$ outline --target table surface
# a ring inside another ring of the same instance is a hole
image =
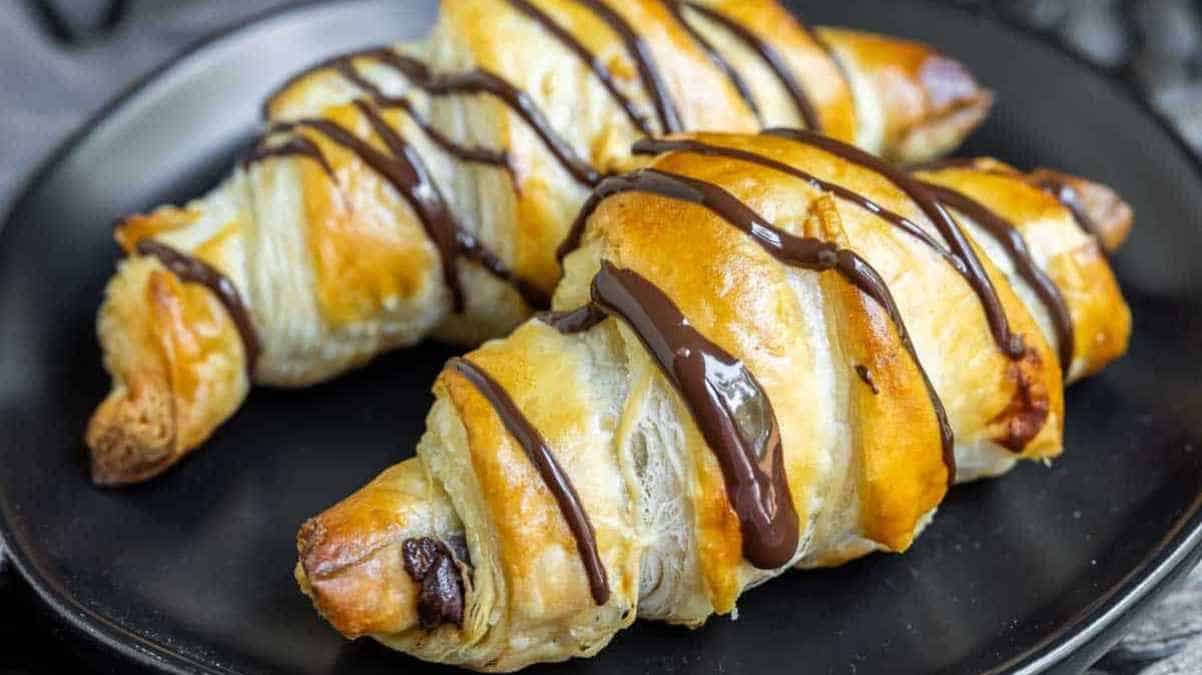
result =
[[[236,25],[257,13],[290,3],[286,0],[10,0],[0,6],[0,90],[22,94],[0,99],[0,138],[6,142],[0,156],[0,208],[18,191],[21,177],[78,124],[122,88],[201,37],[223,27]],[[988,12],[1045,33],[1073,51],[1139,86],[1151,103],[1176,125],[1189,142],[1202,152],[1202,6],[1189,0],[954,0],[956,4]],[[58,672],[138,672],[111,662],[105,653],[53,619],[25,585],[0,561],[0,675]],[[1090,673],[1168,675],[1202,672],[1202,567],[1175,592],[1134,626],[1130,634],[1092,669]]]

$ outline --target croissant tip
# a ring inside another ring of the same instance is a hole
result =
[[[148,394],[134,398],[117,389],[105,400],[93,415],[86,432],[85,441],[90,451],[90,473],[94,484],[105,487],[117,487],[142,482],[163,472],[179,458],[174,449],[175,426],[169,401]]]

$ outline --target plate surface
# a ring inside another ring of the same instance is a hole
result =
[[[108,388],[94,334],[94,314],[117,254],[108,227],[119,215],[199,194],[220,176],[256,128],[260,97],[290,72],[337,51],[421,34],[434,16],[432,2],[367,1],[304,8],[272,17],[194,51],[107,110],[54,158],[16,205],[0,235],[0,530],[20,571],[66,621],[127,657],[175,672],[375,673],[417,668],[417,662],[364,641],[348,644],[322,623],[292,583],[293,536],[300,522],[357,488],[381,469],[411,454],[431,400],[427,389],[450,350],[435,344],[396,353],[335,382],[298,392],[255,391],[244,409],[199,454],[158,481],[123,491],[95,490],[86,479],[81,435],[87,416]],[[1183,147],[1117,86],[1037,40],[969,14],[920,1],[796,2],[808,18],[925,39],[966,62],[999,96],[995,114],[965,149],[1028,167],[1048,164],[1114,185],[1136,209],[1138,226],[1114,262],[1136,320],[1130,355],[1098,377],[1073,387],[1067,398],[1066,455],[1051,468],[1026,464],[1003,479],[955,488],[931,527],[905,556],[874,556],[832,571],[790,574],[744,596],[738,621],[719,617],[697,632],[643,623],[622,634],[595,659],[533,669],[537,672],[763,672],[770,670],[915,673],[1082,667],[1114,641],[1121,623],[1197,558],[1202,537],[1202,384],[1202,177]]]

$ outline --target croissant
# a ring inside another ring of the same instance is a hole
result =
[[[749,132],[768,126],[806,126],[896,160],[921,161],[946,152],[984,117],[991,100],[962,66],[920,44],[837,29],[808,29],[775,2],[622,0],[446,0],[434,30],[421,42],[348,54],[300,74],[265,102],[269,130],[228,180],[199,201],[125,219],[115,234],[128,256],[108,286],[97,326],[113,388],[91,419],[86,436],[95,481],[106,485],[140,481],[161,472],[204,441],[243,401],[251,384],[301,387],[347,371],[385,350],[411,344],[431,335],[469,346],[506,333],[537,309],[545,308],[562,271],[556,254],[581,203],[605,176],[630,170],[645,161],[629,151],[637,139],[691,128]]]
[[[423,659],[495,672],[595,653],[637,617],[697,627],[710,615],[734,612],[740,593],[788,569],[834,565],[873,551],[903,551],[931,518],[951,482],[1002,473],[1020,458],[1048,460],[1061,452],[1064,376],[1081,377],[1123,353],[1130,317],[1099,242],[1041,182],[1055,180],[1097,199],[1080,180],[1048,172],[1028,176],[994,160],[962,161],[907,174],[847,145],[804,131],[773,130],[759,135],[694,134],[640,142],[635,151],[657,156],[646,168],[601,182],[574,225],[554,308],[446,366],[433,387],[436,398],[415,457],[392,467],[352,496],[305,523],[298,534],[297,582],[323,616],[347,637],[366,635]],[[1125,223],[1099,221],[1093,226],[1118,238],[1131,213],[1110,202],[1094,213],[1125,213]]]

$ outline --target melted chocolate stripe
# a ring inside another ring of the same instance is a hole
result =
[[[549,306],[549,296],[538,287],[517,275],[475,237],[458,226],[419,155],[380,117],[374,107],[403,109],[433,142],[462,160],[509,168],[507,156],[490,150],[459,145],[430,125],[414,108],[410,100],[378,94],[375,107],[360,99],[354,102],[359,108],[388,147],[393,158],[385,157],[344,129],[337,139],[326,133],[330,129],[314,127],[311,120],[277,125],[272,132],[288,130],[296,126],[309,126],[354,152],[387,179],[414,207],[444,260],[444,273],[452,291],[456,312],[463,309],[462,285],[450,266],[457,252],[477,262],[496,277],[511,284],[527,304],[534,308]],[[257,149],[243,162],[247,165],[266,157],[293,154],[316,154],[332,179],[334,173],[316,145],[302,136],[286,144],[262,150]],[[448,242],[441,236],[449,227],[455,248],[448,254]],[[375,86],[366,82],[356,85],[371,93]],[[358,73],[351,67],[338,70],[349,78],[349,73]],[[381,167],[385,164],[392,166],[387,171]],[[304,146],[291,147],[294,142]]]
[[[1036,187],[1050,194],[1069,210],[1080,229],[1087,234],[1100,239],[1098,228],[1081,203],[1079,195],[1075,188],[1067,183],[1050,177],[1044,177],[1035,183]],[[1100,247],[1103,251],[1105,247]]]
[[[444,278],[452,294],[454,308],[457,313],[464,307],[463,292],[454,264],[457,252],[456,234],[459,229],[440,192],[419,156],[379,115],[375,108],[357,99],[356,105],[388,149],[388,154],[381,152],[369,143],[332,121],[321,119],[307,119],[278,126],[285,130],[297,127],[310,128],[357,155],[360,159],[388,181],[414,209],[442,258]]]
[[[586,64],[625,113],[632,124],[641,132],[648,135],[653,133],[645,118],[630,99],[619,90],[608,68],[589,49],[567,30],[548,15],[527,0],[508,0],[510,5],[538,23],[565,46],[576,54]]]
[[[594,304],[626,321],[656,360],[662,371],[677,388],[721,467],[729,503],[740,521],[743,555],[753,565],[762,569],[776,569],[788,563],[796,553],[799,539],[799,523],[786,478],[779,429],[770,401],[750,371],[737,359],[698,332],[660,289],[637,273],[604,263],[599,273],[594,277],[591,290]]]
[[[836,269],[847,279],[884,308],[893,322],[903,345],[911,357],[921,376],[934,410],[940,430],[942,458],[948,472],[947,481],[949,486],[955,483],[956,465],[954,449],[954,435],[944,407],[919,358],[895,301],[886,283],[869,263],[853,252],[845,249],[840,249],[837,254],[839,259]]]
[[[466,359],[457,357],[450,360],[447,366],[467,379],[489,402],[507,430],[521,446],[555,500],[576,542],[578,551],[588,579],[592,596],[597,605],[606,604],[610,594],[606,571],[597,548],[594,530],[581,501],[570,480],[559,465],[542,436],[523,414],[502,386],[478,366]]]
[[[684,16],[678,0],[660,0],[679,24],[702,49],[710,60],[728,79],[759,122],[763,122],[761,113],[750,89],[746,82],[738,72],[703,35],[690,24]]]
[[[334,180],[335,175],[331,166],[316,144],[304,137],[294,137],[285,142],[273,145],[266,144],[266,138],[261,139],[242,160],[242,167],[246,169],[259,162],[275,157],[297,156],[309,158],[319,163],[325,174]]]
[[[690,139],[642,139],[633,146],[632,153],[656,155],[674,151],[687,152],[711,156],[720,156],[756,164],[799,178],[819,190],[829,192],[876,215],[921,241],[937,253],[962,274],[967,274],[962,262],[951,254],[922,228],[907,218],[877,204],[866,196],[839,184],[828,182],[790,165],[753,152],[710,144]]]
[[[170,271],[184,282],[201,284],[209,289],[225,307],[237,330],[244,347],[246,373],[251,378],[261,350],[261,344],[248,308],[233,282],[221,272],[199,258],[181,252],[166,244],[150,239],[145,239],[137,243],[136,251],[139,255],[155,257]]]
[[[1074,342],[1074,330],[1071,316],[1060,290],[1035,262],[1020,231],[1009,221],[979,202],[958,191],[939,185],[924,182],[924,186],[944,204],[962,213],[991,235],[1005,250],[1013,262],[1018,273],[1032,288],[1049,313],[1057,334],[1060,363],[1066,375],[1073,358]]]
[[[514,273],[498,256],[485,246],[473,235],[460,228],[457,233],[459,251],[465,257],[475,261],[495,277],[510,284],[528,306],[535,309],[549,307],[551,300],[549,294],[534,284]]]
[[[361,53],[357,52],[321,64],[319,68],[332,68],[348,81],[366,94],[382,109],[402,108],[418,127],[437,145],[450,154],[464,161],[485,164],[510,169],[508,159],[505,153],[482,148],[462,145],[447,136],[430,124],[428,120],[417,111],[408,98],[388,96],[376,85],[364,77],[354,65],[353,58],[369,56],[374,52]]]
[[[603,0],[574,0],[586,7],[611,27],[623,41],[630,56],[634,60],[647,93],[655,105],[663,133],[675,133],[683,130],[683,125],[676,107],[671,98],[668,88],[655,64],[650,48],[629,23],[618,13],[605,4]]]
[[[852,84],[852,80],[847,68],[830,43],[816,30],[806,22],[798,18],[798,23],[814,43],[824,50],[824,51],[835,66],[846,86],[849,93],[853,98],[853,104],[855,90]]]
[[[379,96],[374,98],[375,105],[381,109],[403,109],[407,115],[424,134],[439,147],[453,156],[463,161],[488,165],[507,170],[513,171],[506,153],[481,147],[462,145],[447,136],[437,129],[422,115],[417,111],[411,100],[401,97]]]
[[[1011,331],[1008,319],[992,282],[979,259],[957,224],[934,197],[913,178],[875,157],[850,145],[805,130],[779,129],[768,129],[764,133],[815,147],[877,173],[888,180],[909,197],[923,212],[945,240],[953,256],[959,258],[965,267],[967,280],[980,300],[995,341],[1003,353],[1014,359],[1020,358],[1027,352],[1021,336]]]
[[[852,251],[837,248],[834,244],[807,237],[796,237],[775,227],[730,193],[711,183],[653,169],[644,169],[628,175],[607,179],[594,196],[605,190],[605,196],[626,192],[643,192],[697,204],[706,208],[747,234],[766,251],[786,264],[816,271],[835,270],[884,308],[894,324],[903,345],[911,357],[923,380],[940,428],[942,456],[951,484],[955,476],[954,437],[945,409],[918,356],[899,310],[885,282],[869,264]],[[543,319],[565,331],[570,326],[579,325],[587,328],[596,321],[560,313]],[[599,204],[602,198],[590,201],[591,209],[581,213],[582,223]]]
[[[441,193],[418,155],[386,122],[373,107],[361,101],[354,102],[368,119],[376,133],[383,139],[394,157],[406,157],[422,180],[411,189],[429,193],[434,198],[430,201],[432,215],[437,216],[441,213],[443,229],[439,231],[440,236],[450,235],[453,239],[453,250],[457,253],[464,253],[481,264],[494,275],[513,284],[527,302],[533,299],[550,304],[545,295],[522,280],[516,279],[510,270],[501,262],[497,256],[483,246],[476,237],[460,227],[453,217]],[[435,237],[436,244],[441,247],[445,244]],[[462,288],[457,302],[462,303]],[[456,274],[452,271],[456,283],[460,283]],[[541,304],[532,306],[547,306]]]
[[[820,120],[804,89],[796,78],[789,65],[777,50],[746,27],[716,10],[694,2],[685,2],[686,6],[722,26],[759,55],[769,66],[792,100],[799,114],[809,129],[820,132],[822,129]]]
[[[606,314],[594,305],[590,303],[574,310],[552,311],[541,312],[536,314],[536,318],[562,333],[569,334],[588,330],[606,318]]]
[[[385,93],[372,82],[363,76],[354,65],[353,58],[348,57],[336,61],[331,65],[341,76],[373,98],[383,98]]]
[[[547,147],[551,153],[576,180],[587,185],[594,185],[602,179],[600,173],[577,154],[570,144],[553,129],[542,111],[531,96],[497,75],[481,69],[444,76],[434,76],[426,65],[420,61],[388,49],[378,49],[360,54],[371,57],[403,74],[416,86],[433,95],[468,94],[488,94],[500,100],[525,120]]]

